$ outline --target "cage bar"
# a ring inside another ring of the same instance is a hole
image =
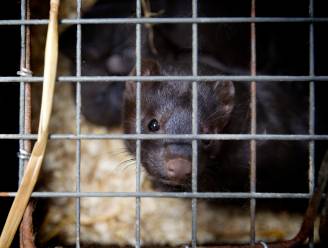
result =
[[[50,134],[49,137],[50,140],[75,140],[79,139],[88,140],[114,139],[127,140],[136,140],[138,139],[143,140],[166,139],[176,139],[191,140],[195,139],[200,140],[261,140],[282,140],[297,141],[324,140],[328,140],[328,135],[317,135],[299,134],[301,135],[293,134],[253,134],[255,135],[249,134],[199,134],[195,135],[191,134],[142,134],[138,135],[134,134],[82,134],[78,135],[72,134],[61,134]],[[15,139],[36,140],[38,135],[34,134],[0,134],[0,139]]]
[[[315,17],[311,18],[307,17],[245,17],[194,17],[196,18],[188,17],[180,17],[160,18],[156,17],[148,18],[144,17],[140,18],[135,18],[131,17],[129,18],[92,18],[70,19],[64,18],[60,20],[60,24],[146,24],[150,24],[189,23],[253,23],[299,23],[322,22],[328,22],[328,17]],[[0,20],[0,25],[46,25],[49,23],[48,19],[33,19],[29,20]]]
[[[197,23],[193,23],[192,26],[192,75],[197,77],[198,73],[198,27]],[[193,81],[192,84],[192,134],[197,135],[198,125],[198,88],[197,81]],[[197,140],[193,138],[192,143],[192,193],[197,192],[198,176],[198,153]],[[197,198],[192,198],[191,206],[192,208],[192,228],[191,239],[193,248],[197,247]],[[197,4],[197,0],[192,0],[192,17],[195,18],[197,17],[198,8]]]
[[[136,244],[134,245],[138,248],[141,246],[141,198],[136,195],[136,202],[135,239]],[[138,137],[141,133],[141,81],[137,80],[136,83],[136,133]],[[140,77],[142,68],[141,67],[141,24],[137,22],[136,27],[136,75]],[[141,140],[137,138],[136,143],[136,193],[140,193],[140,185],[141,163]],[[140,0],[136,0],[136,14],[137,18],[141,18],[141,4]]]
[[[24,113],[24,133],[30,134],[32,132],[31,121],[32,112],[31,99],[31,85],[29,82],[25,82],[25,90],[24,95],[25,99],[24,108],[25,106]],[[24,67],[21,67],[21,69],[20,74],[24,76],[28,76],[32,75],[30,62],[31,58],[31,37],[30,26],[26,26],[25,49],[25,59],[21,60],[25,60]],[[24,143],[24,152],[27,154],[31,153],[32,147],[31,141],[29,140],[25,140]],[[26,5],[26,20],[30,19],[30,0],[27,0]],[[26,159],[25,164],[28,163]]]
[[[76,142],[76,172],[75,170],[76,193],[79,193],[81,190],[81,139],[77,139]],[[82,50],[81,43],[81,38],[82,40],[81,31],[81,24],[77,24],[76,29],[76,77],[81,76],[81,48]],[[81,84],[78,80],[76,83],[76,105],[75,109],[76,113],[76,134],[80,136],[81,130],[81,126],[80,128],[81,122]],[[76,248],[80,248],[80,238],[81,204],[81,198],[77,196],[75,205],[76,217],[75,215],[76,221],[76,229],[75,233],[76,237]],[[81,7],[82,3],[81,0],[76,0],[76,18],[79,19],[81,18]]]
[[[19,96],[20,94],[19,103],[19,132],[21,135],[25,134],[25,83],[21,76],[20,78],[20,91]],[[22,25],[21,27],[20,25],[21,39],[21,46],[20,65],[21,71],[25,68],[26,54],[26,26]],[[24,172],[24,168],[25,160],[21,157],[19,157],[19,176],[18,185],[20,185]],[[23,0],[21,2],[20,8],[21,14],[21,19],[24,20],[26,19],[26,2],[27,1]],[[19,142],[19,147],[20,151],[24,151],[24,140],[20,139]]]
[[[179,193],[171,192],[138,192],[140,193],[132,192],[82,192],[78,193],[74,192],[33,192],[31,197],[40,198],[65,197],[75,198],[76,197],[124,197],[133,198],[137,197],[144,198],[148,198],[152,197],[157,198],[197,198],[202,199],[206,198],[213,199],[248,199],[252,198],[261,199],[309,199],[312,195],[308,193],[262,193],[258,192],[254,193],[240,192],[195,192],[197,193],[189,192],[177,192]],[[0,197],[14,197],[16,194],[16,192],[0,192]]]
[[[256,190],[256,140],[252,139],[250,142],[250,192],[255,194]],[[256,81],[252,81],[250,85],[251,100],[250,104],[251,118],[250,128],[251,134],[257,134],[256,127],[256,118],[257,114],[256,107]],[[256,76],[256,28],[255,23],[251,23],[251,49],[250,53],[251,55],[250,62],[250,66],[251,76]],[[253,246],[256,241],[256,199],[251,197],[250,202],[250,242]],[[251,5],[251,17],[255,18],[256,14],[256,1],[252,0]]]
[[[314,136],[315,132],[315,88],[314,81],[310,81],[309,84],[309,134]],[[313,194],[314,190],[315,174],[315,144],[313,140],[309,140],[309,176],[308,174],[309,179],[309,194]],[[309,76],[314,76],[314,30],[312,21],[309,25]],[[309,14],[310,18],[313,17],[313,0],[309,0]],[[310,238],[310,247],[313,248],[314,246],[314,234],[313,232]]]
[[[309,134],[314,136],[315,132],[315,87],[314,80],[310,80],[309,91]],[[314,158],[315,145],[313,141],[310,141],[309,146],[309,189],[310,193],[313,193],[314,189],[314,177],[315,177],[314,173],[315,167],[314,169],[314,164],[315,156]],[[313,23],[310,23],[309,26],[309,76],[314,76],[314,30]],[[309,13],[310,17],[313,17],[313,0],[309,0]]]
[[[255,81],[259,82],[263,81],[274,82],[292,82],[297,81],[301,82],[316,81],[328,81],[328,75],[322,76],[274,76],[272,75],[244,76],[216,75],[214,76],[79,76],[81,77],[73,76],[59,76],[57,82],[61,83],[62,82],[69,83],[78,81],[82,83],[99,82],[105,82],[118,81],[122,82],[129,81],[141,81],[145,82],[154,81],[219,81],[230,80],[238,82],[241,81]],[[0,83],[13,83],[22,81],[20,77],[9,77],[0,77]],[[23,78],[25,82],[30,82],[34,83],[38,82],[42,82],[43,77],[27,77]]]

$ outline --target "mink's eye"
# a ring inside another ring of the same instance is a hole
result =
[[[155,132],[159,130],[160,128],[159,122],[155,119],[153,119],[149,122],[148,127],[148,129],[153,132]]]

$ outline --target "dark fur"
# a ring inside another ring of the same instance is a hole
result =
[[[230,134],[249,133],[250,116],[249,109],[250,98],[249,93],[249,84],[241,82],[199,82],[198,87],[198,133],[225,133]],[[205,141],[198,142],[199,158],[199,190],[214,191],[220,190],[229,191],[243,191],[248,190],[249,175],[249,141]],[[306,142],[258,141],[257,146],[258,191],[294,192],[306,189],[306,183],[307,175],[306,171],[307,159]],[[161,128],[157,133],[176,134],[190,134],[192,129],[191,112],[191,82],[144,82],[141,87],[141,133],[151,133],[147,127],[149,121],[155,118],[159,120]],[[262,82],[257,85],[257,107],[258,111],[257,126],[257,133],[266,133],[303,134],[307,132],[307,96],[296,91],[294,83],[286,83],[276,86],[268,82]],[[191,160],[191,141],[163,140],[143,140],[142,144],[141,157],[143,165],[157,184],[163,190],[190,190],[190,177],[185,179],[185,183],[176,185],[167,178],[166,163],[171,157],[183,157]],[[165,61],[159,65],[153,61],[144,61],[142,71],[144,75],[191,75],[191,70],[188,58],[181,61]],[[135,82],[127,82],[124,98],[125,102],[124,113],[124,133],[135,133]],[[220,74],[219,70],[200,63],[198,72],[202,75],[209,75]],[[135,141],[127,141],[127,145],[131,153],[135,153]],[[295,176],[295,167],[299,172]],[[294,183],[289,183],[292,177]],[[174,185],[178,187],[166,187]]]
[[[82,60],[81,74],[85,76],[97,76],[128,75],[134,66],[135,58],[135,27],[132,25],[112,25],[101,24],[97,25],[82,25],[82,48],[81,52]],[[98,125],[111,126],[115,126],[120,125],[122,117],[122,103],[124,87],[124,82],[90,82],[81,84],[82,111],[83,115],[90,121]],[[110,4],[100,1],[87,12],[82,18],[119,17],[126,17],[134,15],[135,5],[129,0],[111,1]],[[75,73],[76,30],[76,26],[72,26],[61,35],[60,42],[61,52],[67,56],[72,62],[71,72]],[[147,55],[146,48],[146,44],[143,50]],[[144,33],[142,40],[147,35]]]
[[[93,76],[128,75],[135,63],[135,25],[126,24],[112,25],[100,24],[98,25],[82,25],[82,75]],[[291,74],[297,74],[307,72],[308,66],[308,55],[298,56],[307,49],[307,43],[298,41],[306,41],[308,37],[308,27],[304,25],[257,24],[257,44],[259,52],[257,54],[257,69],[263,73],[274,74],[286,73]],[[199,51],[204,55],[208,56],[221,63],[225,72],[236,72],[240,74],[249,74],[248,67],[250,56],[250,25],[234,23],[221,23],[217,24],[198,24]],[[82,83],[82,112],[87,119],[96,124],[107,126],[114,126],[121,124],[121,110],[124,85],[120,82],[105,83],[101,82]],[[191,35],[191,24],[180,24],[161,24],[152,26],[154,34],[154,43],[157,53],[153,52],[149,43],[148,28],[142,25],[142,55],[145,59],[150,57],[161,60],[174,59],[182,54],[189,54],[192,48]],[[219,17],[226,16],[249,16],[250,8],[250,1],[223,1],[203,0],[199,2],[198,15]],[[83,18],[115,17],[135,17],[135,0],[114,0],[112,1],[99,1],[88,11],[84,14]],[[192,14],[191,1],[187,0],[172,1],[162,0],[151,1],[151,11],[158,14],[162,17],[188,17]],[[76,46],[75,42],[76,34],[76,27],[72,26],[61,35],[61,51],[71,59],[74,66]],[[281,13],[273,6],[262,6],[259,2],[257,10],[258,15],[272,15],[277,14],[283,16],[287,13]],[[294,12],[294,7],[284,3],[284,11],[296,16],[302,14],[301,10]],[[291,36],[290,29],[295,30]],[[71,70],[74,74],[75,65]]]
[[[82,75],[127,75],[132,69],[135,59],[135,25],[82,25]],[[307,133],[308,93],[308,83],[280,83],[258,82],[257,87],[257,133]],[[306,75],[308,71],[308,57],[307,52],[308,24],[264,24],[258,23],[256,27],[257,35],[257,70],[267,74],[287,74]],[[249,74],[250,24],[221,24],[198,24],[200,60],[200,74]],[[297,178],[301,181],[307,182],[306,169],[307,160],[306,142],[258,141],[258,190],[292,191],[305,190],[306,186],[298,188],[298,183],[289,183],[290,178]],[[142,28],[142,56],[153,58],[161,63],[160,75],[190,75],[192,67],[183,56],[191,53],[191,24],[167,24],[153,26],[155,34],[154,39],[158,54],[154,54],[150,51],[146,29]],[[209,170],[209,175],[216,173],[220,178],[214,178],[215,183],[220,181],[218,189],[229,190],[248,189],[248,167],[249,141],[225,141],[206,144],[213,152],[204,151],[208,159],[212,157],[200,171]],[[169,82],[166,87],[164,83],[143,83],[142,96],[143,115],[161,115],[168,109],[168,105],[177,107],[174,123],[166,132],[186,132],[191,130],[190,113],[190,84],[179,82]],[[97,124],[108,126],[119,125],[121,121],[124,85],[120,82],[102,83],[82,83],[82,112],[87,119]],[[219,120],[227,123],[213,123],[199,124],[200,132],[248,133],[249,129],[249,100],[248,83],[233,82],[235,92],[233,113]],[[204,1],[199,2],[199,16],[249,16],[250,6],[248,1]],[[109,2],[100,0],[84,17],[135,17],[135,1],[129,0]],[[300,3],[298,10],[284,1],[284,8],[279,8],[277,3],[257,4],[257,16],[300,16],[307,15],[308,2]],[[160,0],[152,2],[152,12],[164,10],[162,17],[180,17],[191,16],[191,1],[185,0],[171,2]],[[210,83],[200,83],[200,118],[201,122],[221,107],[208,94]],[[325,123],[321,119],[327,111],[320,102],[325,99],[326,88],[322,85],[317,85],[317,118],[316,125],[318,132],[323,133],[327,130]],[[61,49],[74,61],[76,27],[71,27],[62,37]],[[135,108],[132,90],[128,101],[128,89],[125,94],[126,108],[131,112],[123,118],[124,126],[129,122],[129,132],[133,132],[134,126],[133,112]],[[165,95],[165,91],[186,92],[182,101],[174,98],[151,97],[153,90],[152,85]],[[323,37],[319,32],[315,32],[315,40],[320,42]],[[322,73],[323,64],[319,60],[316,67]],[[213,184],[206,182],[205,188],[214,189]],[[295,165],[302,172],[300,176],[294,171]],[[273,176],[279,178],[275,181],[265,180]],[[143,147],[153,142],[143,141]],[[322,156],[318,155],[315,160],[319,162]],[[238,180],[226,180],[226,178],[238,178]],[[240,8],[235,8],[237,2]],[[214,62],[208,63],[208,58]],[[315,149],[320,151],[320,146]]]

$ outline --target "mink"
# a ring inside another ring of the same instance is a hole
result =
[[[127,76],[135,64],[135,25],[118,24],[118,25],[99,24],[95,25],[81,25],[81,76]],[[81,111],[84,117],[89,121],[95,124],[110,127],[121,125],[122,115],[122,105],[124,86],[124,82],[115,81],[109,82],[98,82],[89,82],[81,84]],[[128,0],[120,0],[109,3],[105,1],[98,1],[94,6],[84,13],[83,18],[95,18],[108,17],[112,18],[129,17],[133,17],[135,10],[135,2]],[[72,63],[71,72],[75,74],[76,50],[76,26],[71,26],[61,34],[60,41],[60,52],[70,59]],[[143,54],[150,56],[145,43],[147,34],[145,30],[142,34],[142,38]]]
[[[308,82],[257,82],[257,133],[263,133],[308,134]],[[82,75],[128,75],[135,63],[135,25],[124,24],[114,25],[82,25]],[[220,23],[216,24],[198,24],[199,73],[203,75],[232,74],[249,75],[250,45],[250,24]],[[210,87],[216,82],[199,82],[199,133],[249,133],[250,114],[249,109],[249,82],[218,82],[216,91]],[[257,162],[258,190],[269,191],[306,191],[307,174],[306,169],[308,162],[307,142],[295,141],[257,141]],[[308,73],[307,43],[298,41],[308,39],[308,25],[298,25],[294,27],[295,32],[289,33],[291,26],[279,24],[264,24],[258,23],[256,27],[257,35],[257,65],[258,73],[273,74],[302,75]],[[199,184],[201,190],[248,190],[249,186],[248,179],[249,141],[199,141]],[[135,104],[133,87],[124,88],[134,84],[119,82],[90,82],[82,84],[82,113],[90,121],[99,125],[110,126],[123,124],[126,133],[134,133],[134,112]],[[142,58],[149,58],[157,62],[145,64],[157,70],[142,70],[161,75],[191,75],[190,57],[186,59],[191,52],[191,24],[153,24],[155,54],[149,43],[149,29],[143,24],[141,34]],[[191,109],[190,82],[148,82],[142,84],[142,114],[146,116],[161,116],[174,105],[178,110],[172,112],[172,122],[167,123],[167,128],[163,131],[163,124],[156,122],[158,117],[145,121],[144,132],[149,129],[147,125],[154,127],[160,126],[159,132],[174,133],[191,132]],[[100,1],[84,14],[83,18],[107,17],[135,17],[135,1]],[[200,1],[198,16],[249,16],[250,5],[245,2],[240,8],[236,8],[227,1]],[[152,157],[155,148],[161,152],[159,141],[142,141],[143,147],[149,146],[149,154],[142,154],[144,166],[158,183],[162,180],[167,181],[161,186],[174,183],[167,179],[164,157]],[[192,12],[190,1],[179,1],[172,3],[163,0],[152,2],[151,11],[162,17],[190,17]],[[61,37],[62,52],[75,62],[75,27],[70,27]],[[180,178],[175,188],[190,190],[190,140],[184,146],[183,160],[185,177]],[[260,15],[268,15],[267,10],[272,11],[272,15],[277,14],[273,8],[259,5],[256,12]],[[165,96],[167,91],[180,92],[184,97],[174,98],[160,97],[159,91]],[[127,145],[133,154],[133,142],[128,141]],[[317,109],[326,111],[323,104],[317,104]],[[171,163],[170,174],[174,175],[174,164]],[[324,95],[325,90],[319,90],[319,84],[315,90]],[[325,122],[318,121],[319,126],[326,127]],[[300,182],[290,183],[290,177]],[[267,180],[274,174],[275,180]],[[299,173],[295,173],[295,168],[300,168]],[[182,147],[173,145],[178,151]],[[229,98],[229,92],[235,93]],[[231,112],[222,110],[231,108]],[[212,120],[205,121],[211,115]],[[315,156],[317,162],[321,156]],[[227,101],[220,102],[221,97]],[[278,15],[285,16],[285,12]]]
[[[197,114],[198,122],[198,134],[246,134],[250,132],[250,97],[249,82],[214,81],[206,82],[200,81],[198,85],[198,110]],[[154,81],[141,83],[141,134],[192,134],[192,84],[188,81]],[[198,140],[198,191],[249,191],[249,141]],[[301,87],[295,87],[296,83],[258,82],[257,87],[257,134],[306,134],[308,129],[307,95],[305,90]],[[307,171],[307,143],[303,141],[266,141],[262,140],[257,142],[257,190],[269,192],[295,192],[306,191]],[[141,162],[155,185],[159,190],[180,191],[191,191],[192,155],[192,146],[190,140],[167,140],[141,140]],[[183,58],[169,61],[146,59],[142,61],[142,75],[146,76],[151,75],[192,75],[190,59]],[[135,106],[136,89],[135,82],[128,81],[124,94],[124,121],[123,125],[125,133],[135,133],[135,123],[136,119]],[[198,67],[198,75],[219,75],[224,72],[205,63],[199,62]],[[135,141],[127,139],[126,144],[130,153],[135,154]]]

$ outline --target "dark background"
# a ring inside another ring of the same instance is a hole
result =
[[[20,69],[20,30],[19,26],[0,26],[0,76],[15,76],[17,71]],[[19,115],[19,83],[0,83],[0,134],[13,134],[18,133]],[[18,178],[18,160],[17,155],[19,142],[16,140],[0,140],[0,192],[10,191],[11,192],[17,190]],[[6,0],[1,2],[2,5],[0,9],[0,19],[20,19],[20,5],[19,1]],[[0,197],[0,230],[1,230],[9,210],[13,198],[8,198]],[[13,247],[18,247],[17,238],[16,237]]]

